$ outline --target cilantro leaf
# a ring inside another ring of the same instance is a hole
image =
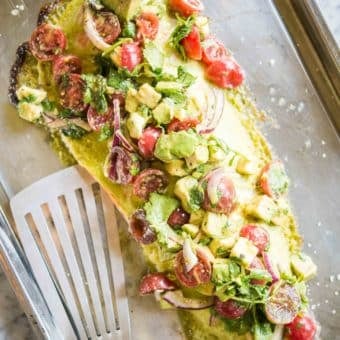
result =
[[[178,81],[183,84],[184,87],[187,88],[189,87],[195,82],[196,78],[197,77],[195,77],[187,71],[186,71],[185,67],[181,66],[179,66],[178,69]]]
[[[144,57],[147,63],[150,65],[151,69],[157,73],[160,73],[164,63],[164,57],[162,53],[157,47],[154,42],[151,42],[151,41],[146,43],[143,52]]]
[[[131,80],[126,78],[126,75],[122,72],[112,69],[111,68],[107,81],[107,85],[121,91],[126,92],[127,92],[129,88],[134,88],[134,84]]]
[[[122,37],[129,38],[134,38],[136,35],[136,24],[134,22],[130,21],[128,21],[125,25],[122,31]]]
[[[113,128],[110,125],[106,123],[101,128],[99,137],[99,141],[103,141],[106,140],[112,136],[114,131],[113,132]]]
[[[183,39],[189,35],[192,30],[192,28],[194,24],[194,18],[195,17],[191,16],[186,19],[180,18],[182,17],[177,16],[178,23],[176,27],[172,33],[170,37],[169,43],[170,47],[171,47],[177,50],[186,61],[186,54],[182,45],[181,44],[182,39]]]
[[[105,94],[107,86],[106,80],[103,76],[99,75],[88,74],[82,76],[86,83],[86,87],[84,95],[84,102],[89,104],[99,113],[104,113],[108,110],[108,106]]]
[[[190,205],[191,207],[194,211],[199,210],[204,198],[204,194],[203,190],[200,186],[196,186],[191,189],[189,193],[190,199]]]
[[[61,130],[64,135],[73,139],[80,139],[85,135],[87,134],[87,131],[78,126],[74,124],[67,124],[69,125]]]

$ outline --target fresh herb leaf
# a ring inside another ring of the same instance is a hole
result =
[[[177,20],[178,22],[176,27],[172,33],[170,37],[169,43],[170,47],[171,47],[177,50],[186,61],[186,54],[182,45],[181,44],[182,39],[183,39],[189,35],[192,30],[194,23],[194,18],[195,17],[191,16],[186,19],[180,18],[182,17],[177,16]]]
[[[162,53],[155,44],[155,43],[151,41],[146,43],[143,52],[144,57],[146,61],[154,72],[158,73],[162,73],[161,72],[164,62],[164,57]]]
[[[197,79],[193,75],[186,71],[185,67],[181,66],[179,66],[178,69],[178,81],[186,88],[190,87],[195,81]]]
[[[248,311],[242,318],[236,319],[231,319],[223,318],[224,323],[227,330],[234,333],[241,335],[245,334],[251,331],[253,326],[253,321],[250,313]]]
[[[140,170],[139,163],[139,159],[137,155],[136,154],[132,154],[131,156],[133,163],[129,171],[132,176],[135,176],[139,174]]]
[[[47,99],[46,99],[42,101],[41,104],[44,111],[45,112],[50,112],[54,111],[55,107],[56,107],[55,103],[50,101]]]
[[[74,111],[70,109],[63,108],[58,111],[58,118],[66,119],[76,117],[78,117],[82,116],[82,113]]]
[[[129,38],[135,38],[136,34],[136,24],[132,21],[128,21],[125,25],[122,31],[122,37]]]
[[[189,201],[191,207],[194,211],[199,210],[204,198],[204,193],[201,187],[200,186],[196,186],[191,189],[189,193],[190,201],[190,203]]]
[[[200,238],[199,243],[200,245],[205,246],[209,245],[212,239],[209,237],[205,237],[201,239]]]
[[[126,75],[122,72],[112,69],[111,70],[109,74],[107,82],[108,86],[112,87],[118,90],[125,92],[127,92],[129,88],[134,88],[134,84],[131,80],[126,78]]]
[[[61,130],[64,135],[73,139],[80,139],[85,135],[87,134],[87,131],[78,126],[74,124],[67,124],[69,125]]]
[[[108,111],[108,106],[105,94],[107,87],[106,79],[103,76],[99,75],[88,74],[82,76],[86,83],[86,87],[84,95],[84,102],[89,104],[99,113],[104,113]]]
[[[21,100],[22,102],[33,103],[37,100],[37,97],[36,96],[32,94],[29,94],[27,95]]]
[[[113,128],[107,123],[103,125],[100,131],[99,140],[99,141],[103,141],[109,139],[113,134]]]

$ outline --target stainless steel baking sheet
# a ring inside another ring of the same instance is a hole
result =
[[[340,143],[334,127],[322,103],[322,99],[313,86],[273,3],[268,0],[231,0],[227,1],[211,0],[206,2],[207,12],[212,17],[212,29],[232,50],[239,61],[247,71],[247,81],[257,101],[258,107],[266,111],[269,118],[260,126],[275,151],[285,163],[292,180],[290,196],[305,242],[305,250],[312,255],[319,268],[319,276],[310,283],[310,293],[311,307],[322,326],[322,339],[340,339],[339,307],[340,275],[339,238],[340,204]],[[35,0],[11,1],[15,5],[25,5],[24,10],[13,11],[6,0],[1,0],[0,13],[0,108],[0,177],[6,188],[7,194],[11,196],[34,181],[61,168],[59,161],[48,145],[45,133],[19,119],[14,109],[8,104],[7,95],[8,73],[17,45],[27,39],[35,24],[40,2]],[[136,253],[135,243],[131,240],[125,250],[125,261],[133,329],[136,339],[180,338],[180,332],[175,313],[169,312],[160,312],[152,298],[139,298],[137,292],[137,282],[146,269],[144,263]],[[121,221],[122,237],[127,238],[125,224]],[[128,258],[139,259],[131,262]]]

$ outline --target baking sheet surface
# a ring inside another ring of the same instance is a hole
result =
[[[266,111],[269,117],[261,128],[275,151],[284,162],[292,181],[290,196],[305,242],[305,250],[313,257],[319,268],[319,276],[310,283],[310,294],[311,306],[322,326],[322,339],[340,339],[340,327],[339,323],[340,259],[338,251],[340,242],[339,232],[340,210],[340,143],[333,127],[321,104],[320,100],[302,66],[274,7],[269,0],[232,0],[228,1],[210,0],[206,1],[207,13],[212,17],[212,30],[231,48],[238,60],[247,72],[248,83],[258,103],[258,107]],[[13,11],[5,0],[1,0],[0,13],[0,82],[0,176],[10,197],[36,180],[61,168],[59,161],[48,145],[45,133],[18,118],[14,109],[8,104],[7,95],[8,73],[17,45],[28,38],[35,24],[41,1],[26,0],[24,10]],[[180,338],[180,331],[174,312],[160,312],[152,297],[139,298],[136,290],[139,279],[146,269],[142,259],[132,263],[128,258],[140,258],[136,252],[135,242],[130,241],[125,250],[125,260],[133,330],[138,339],[153,339]],[[127,238],[125,225],[121,222],[122,238]],[[23,2],[19,0],[13,3],[20,6]]]

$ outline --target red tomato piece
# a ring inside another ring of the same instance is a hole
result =
[[[265,194],[269,196],[274,198],[278,198],[279,196],[284,194],[288,189],[289,184],[289,180],[285,172],[282,162],[278,161],[274,161],[267,164],[262,170],[259,181],[260,186]]]
[[[234,300],[230,299],[224,302],[223,302],[217,298],[216,297],[215,304],[215,310],[222,316],[228,319],[232,319],[232,320],[240,318],[246,313],[247,309],[247,308],[240,303]]]
[[[317,330],[317,328],[316,324],[313,319],[305,315],[303,316],[297,316],[290,324],[286,325],[286,331],[287,339],[290,340],[313,340]]]
[[[177,287],[175,283],[168,278],[165,274],[161,273],[154,273],[144,276],[142,279],[139,288],[139,292],[141,295],[145,295],[153,293],[156,291],[164,291],[175,290]]]
[[[150,194],[154,192],[160,192],[165,190],[169,183],[168,179],[166,175],[163,171],[157,169],[153,169],[149,168],[142,171],[136,178],[133,185],[133,191],[135,195],[145,200],[149,198]]]
[[[255,257],[253,261],[250,265],[250,269],[256,269],[265,270],[265,267],[263,263],[260,258],[256,257]],[[266,281],[265,280],[253,279],[252,278],[251,283],[254,285],[265,285],[266,283]]]
[[[60,102],[62,106],[68,109],[78,112],[83,112],[89,106],[84,103],[84,94],[86,86],[85,82],[79,74],[69,74],[60,84]]]
[[[190,15],[198,13],[204,10],[204,6],[200,0],[170,0],[169,3],[171,9],[177,12],[186,17],[189,17]]]
[[[127,43],[123,44],[122,45],[120,49],[120,66],[123,68],[125,68],[131,72],[135,69],[135,67],[141,63],[143,58],[142,54],[142,50],[139,44],[135,42],[131,43]]]
[[[57,84],[58,83],[59,83],[62,77],[66,74],[74,73],[76,74],[80,74],[82,70],[81,64],[81,60],[76,56],[72,55],[62,55],[54,58],[53,63],[52,72],[53,70],[53,76]]]
[[[192,128],[194,128],[201,122],[196,118],[187,118],[183,120],[179,120],[175,118],[170,123],[167,128],[167,131],[168,133],[173,132],[178,132],[184,130],[188,130]]]
[[[159,19],[157,15],[151,12],[144,12],[136,19],[136,23],[138,28],[138,31],[137,36],[140,38],[146,38],[152,40],[154,40],[159,30]]]
[[[113,116],[114,118],[112,106],[111,108],[110,106],[108,110],[106,113],[101,114],[96,111],[92,106],[90,106],[87,112],[87,120],[89,125],[93,131],[100,131],[102,127],[106,124],[107,124],[111,127],[113,124]]]
[[[218,60],[212,63],[207,67],[206,72],[206,77],[211,81],[218,86],[222,88],[235,88],[239,86],[243,83],[245,77],[244,72],[242,69],[233,58],[230,57],[223,60]]]
[[[171,214],[168,219],[168,223],[171,227],[176,229],[189,222],[190,216],[190,215],[181,208],[176,208]]]
[[[159,128],[151,127],[147,127],[144,131],[142,137],[139,139],[138,144],[139,151],[142,156],[147,159],[151,159],[153,157],[155,148],[157,141],[163,131]]]
[[[130,220],[129,229],[129,231],[137,242],[138,242],[145,245],[150,244],[156,241],[157,237],[154,231],[151,229],[150,224],[147,220],[146,217],[145,211],[142,209],[138,209],[132,216]]]
[[[227,58],[229,54],[222,42],[213,36],[209,36],[202,44],[203,51],[202,52],[202,59],[205,64],[209,65],[214,62],[217,61],[223,60]]]
[[[206,210],[217,213],[230,214],[235,206],[236,195],[236,191],[233,182],[223,168],[219,168],[214,170],[209,173],[202,179],[201,184],[204,189],[204,193],[203,208]]]
[[[199,285],[210,281],[211,275],[212,270],[211,265],[209,260],[203,252],[197,249],[196,255],[199,261],[188,273],[185,265],[185,260],[183,255],[183,251],[181,251],[177,254],[175,262],[175,273],[177,278],[181,284],[187,287],[194,287]]]
[[[52,60],[57,55],[62,54],[66,47],[67,42],[66,37],[61,29],[55,27],[49,24],[45,23],[37,27],[33,32],[31,36],[29,44],[31,53],[38,59],[42,61],[48,61]]]
[[[107,44],[113,44],[113,42],[117,39],[121,32],[121,28],[120,23],[117,16],[114,14],[110,12],[97,12],[94,16],[94,20],[96,29],[99,34]]]
[[[240,232],[240,236],[249,239],[258,249],[258,251],[262,253],[264,251],[268,248],[270,240],[269,234],[264,228],[253,225],[247,225],[243,227],[242,228]]]
[[[181,43],[184,48],[187,57],[194,60],[201,60],[202,58],[202,47],[200,39],[200,34],[198,29],[195,25],[192,30],[189,34],[188,36],[181,40]]]

